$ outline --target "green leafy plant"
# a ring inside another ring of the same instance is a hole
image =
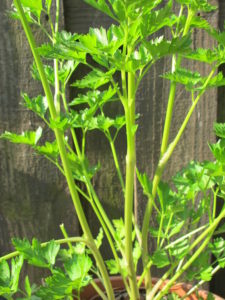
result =
[[[56,16],[54,24],[51,17],[52,0],[13,0],[11,16],[21,21],[34,58],[32,73],[34,79],[42,82],[43,94],[31,99],[28,94],[23,93],[24,105],[40,117],[55,134],[55,141],[42,143],[42,128],[20,134],[5,132],[0,137],[14,143],[21,143],[32,147],[36,153],[44,156],[57,166],[67,181],[71,196],[83,233],[83,237],[68,237],[66,230],[62,224],[61,229],[64,236],[62,240],[51,241],[42,244],[34,238],[31,244],[28,240],[12,239],[16,251],[0,258],[0,294],[11,300],[19,294],[18,299],[80,299],[81,290],[90,283],[94,287],[102,299],[116,299],[108,275],[120,274],[130,300],[140,300],[139,288],[144,281],[147,300],[160,300],[169,295],[167,299],[179,299],[176,295],[170,294],[170,288],[182,275],[186,277],[187,282],[197,282],[185,297],[198,289],[200,285],[207,281],[221,268],[225,268],[225,242],[218,234],[225,232],[225,227],[220,223],[225,217],[225,205],[218,214],[217,209],[218,196],[224,202],[225,196],[225,124],[215,124],[214,130],[219,139],[217,143],[209,145],[216,161],[192,162],[173,177],[169,183],[163,182],[162,177],[168,161],[173,153],[200,99],[208,89],[225,85],[225,80],[221,72],[217,74],[218,67],[225,62],[225,32],[220,32],[213,28],[198,12],[207,13],[217,9],[206,0],[150,0],[86,0],[87,3],[112,18],[114,24],[107,29],[102,28],[91,28],[87,34],[72,34],[65,31],[59,31],[59,0],[56,0]],[[138,116],[135,112],[135,99],[141,80],[156,62],[166,56],[171,57],[171,71],[161,76],[171,82],[159,161],[153,179],[139,172],[136,163],[135,135],[138,130],[137,123]],[[91,166],[85,151],[87,131],[98,130],[102,132],[109,143],[123,194],[124,208],[124,219],[114,220],[109,219],[92,184],[92,180],[100,166]],[[169,138],[177,86],[181,85],[189,93],[192,100],[188,111],[174,139],[169,143]],[[27,275],[23,289],[19,284],[19,276],[24,260],[34,266],[47,269],[50,274],[41,286],[31,284]],[[147,199],[142,228],[137,227],[133,213],[133,206],[135,173]],[[194,29],[206,31],[215,41],[213,49],[192,48],[191,34]],[[101,225],[98,237],[93,237],[81,203],[81,197],[89,202]],[[126,130],[126,173],[122,172],[119,163],[115,143],[119,132],[124,126]],[[197,71],[185,69],[182,65],[184,60],[195,60],[209,65],[211,71],[207,74],[202,75]],[[31,30],[30,23],[37,26],[47,35],[48,43],[37,46]],[[105,107],[112,101],[122,105],[124,114],[114,118],[107,116]],[[105,263],[101,255],[101,246],[103,235],[107,238],[113,257]],[[79,65],[84,65],[90,70],[84,77],[71,83],[71,76]],[[152,285],[151,272],[153,266],[166,269],[164,274],[154,286]],[[80,90],[78,96],[70,102],[66,95],[67,84]],[[156,247],[154,253],[149,253],[148,246],[149,235],[155,240]],[[96,275],[102,280],[105,290],[101,291],[93,279]],[[48,26],[42,26],[41,14],[49,15]],[[137,281],[137,263],[142,260],[142,273]],[[80,144],[77,137],[77,128],[82,132],[82,143]],[[149,225],[154,212],[156,219],[155,227]],[[72,137],[74,151],[67,138],[68,133]],[[167,38],[160,34],[165,27],[168,31]],[[78,184],[80,180],[85,185],[82,190]],[[207,221],[199,227],[199,223],[202,218]],[[60,244],[67,244],[69,248],[61,248]],[[216,259],[210,263],[212,253]],[[11,258],[11,272],[8,262]],[[210,293],[208,299],[214,298]]]

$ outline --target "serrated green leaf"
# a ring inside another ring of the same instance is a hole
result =
[[[178,233],[180,233],[181,230],[185,222],[186,221],[182,221],[178,223],[173,226],[172,227],[171,231],[169,233],[168,237],[170,238]]]
[[[35,149],[36,150],[38,154],[46,156],[54,160],[56,160],[57,159],[59,155],[59,151],[57,142],[55,141],[51,143],[49,142],[45,142],[45,145],[41,146],[36,146]]]
[[[86,182],[87,178],[86,179],[87,175],[90,180],[96,173],[99,170],[100,166],[99,164],[94,166],[90,166],[89,161],[88,162],[87,158],[84,158],[82,162],[80,160],[77,156],[73,155],[68,155],[68,157],[70,164],[72,173],[74,178],[79,181]],[[84,174],[83,166],[85,166],[85,172]]]
[[[189,244],[187,239],[185,239],[177,243],[171,247],[170,246],[170,251],[171,255],[175,257],[178,260],[180,260],[186,255],[189,248]]]
[[[178,3],[187,5],[189,7],[196,12],[198,11],[209,12],[210,12],[216,9],[217,7],[210,4],[209,4],[208,0],[176,0]]]
[[[42,253],[47,262],[51,265],[54,265],[56,260],[56,257],[60,249],[60,245],[58,244],[53,240],[49,241],[45,247],[42,247]]]
[[[90,281],[90,277],[88,276],[87,278],[88,273],[90,270],[92,266],[92,262],[89,256],[88,256],[84,254],[76,255],[74,253],[71,260],[69,260],[64,264],[65,270],[69,277],[71,281],[75,284],[76,284],[77,289],[79,290],[84,286],[86,286]]]
[[[20,135],[14,134],[16,133],[7,132],[7,131],[0,136],[0,138],[8,140],[13,143],[24,144],[35,146],[41,137],[42,133],[42,129],[41,127],[37,127],[39,128],[35,131],[28,131],[24,132]]]
[[[197,84],[202,82],[202,78],[200,74],[197,72],[193,72],[189,70],[182,68],[178,68],[172,73],[167,73],[161,76],[164,78],[184,85],[187,90],[191,90],[195,88]]]
[[[219,72],[217,75],[212,78],[211,78],[206,87],[207,88],[213,88],[218,87],[225,86],[225,78],[223,76],[222,72]],[[208,80],[207,79],[206,77],[204,81]]]
[[[124,21],[126,18],[127,17],[126,12],[126,6],[125,1],[117,0],[108,0],[111,5],[112,8],[115,14],[120,21]]]
[[[32,245],[30,244],[28,240],[13,239],[13,244],[16,250],[23,255],[26,260],[27,260],[29,264],[39,267],[45,268],[49,268],[55,261],[55,258],[59,250],[59,246],[53,241],[48,242],[43,248],[40,243],[37,239],[33,239],[32,241]]]
[[[31,99],[27,94],[22,94],[24,101],[24,106],[31,110],[42,118],[44,118],[47,110],[48,109],[48,105],[47,98],[40,95],[36,97]]]
[[[19,281],[20,277],[20,273],[23,265],[24,260],[23,256],[20,256],[12,260],[11,261],[11,284],[10,282],[11,287],[11,291],[14,293],[16,293],[18,289]]]
[[[27,21],[32,24],[32,23],[34,24],[35,23],[36,25],[36,21],[33,17],[31,12],[29,8],[24,7],[23,9],[24,11],[25,16]],[[11,9],[8,13],[9,17],[13,19],[20,20],[20,15],[17,10],[15,6],[14,5],[13,3]]]
[[[122,240],[125,236],[125,227],[124,222],[122,218],[118,219],[114,219],[113,221],[113,224],[116,230],[116,234],[119,239]]]
[[[153,262],[153,264],[157,266],[158,268],[162,268],[170,264],[170,261],[166,252],[167,251],[161,250],[157,250],[157,252],[156,250],[151,258]]]
[[[90,108],[96,106],[96,107],[100,107],[102,108],[105,103],[118,100],[118,99],[114,97],[116,93],[116,90],[110,86],[109,89],[102,92],[98,90],[93,90],[89,91],[85,94],[78,94],[78,97],[73,100],[73,101],[69,103],[70,106],[74,106],[82,104],[88,104]]]
[[[27,275],[25,278],[24,286],[26,293],[28,297],[31,297],[32,291],[30,283],[29,278]]]
[[[83,0],[87,3],[97,9],[103,12],[112,18],[115,19],[115,17],[107,4],[105,0]]]
[[[28,9],[30,9],[30,10],[38,19],[39,21],[40,19],[40,18],[43,6],[42,8],[42,0],[21,0],[21,2],[22,6]]]
[[[38,49],[39,54],[45,58],[48,59],[71,60],[74,60],[76,64],[77,63],[86,63],[86,53],[82,52],[78,52],[73,49],[62,44],[57,43],[54,45],[48,44],[44,44],[40,47]]]
[[[10,277],[10,269],[8,263],[4,260],[0,262],[0,286],[3,286],[8,283],[9,285]]]
[[[73,73],[78,66],[79,64],[79,62],[75,62],[74,60],[68,60],[70,61],[66,61],[59,70],[59,79],[63,84],[67,83]]]
[[[64,132],[64,131],[70,127],[69,122],[69,120],[67,116],[62,115],[60,116],[59,116],[53,120],[54,119],[50,118],[50,128],[54,130],[55,128],[59,129]]]
[[[65,299],[65,296],[72,296],[73,286],[72,282],[71,281],[66,275],[64,271],[59,269],[57,269],[52,271],[53,275],[51,277],[47,277],[45,280],[45,284],[44,285],[40,287],[36,294],[41,299],[49,300],[56,299]]]
[[[217,229],[214,233],[214,235],[221,234],[225,233],[225,223],[218,228]]]
[[[193,60],[195,60],[209,64],[211,64],[219,60],[218,50],[216,49],[213,50],[209,49],[198,48],[197,50],[191,52],[185,53],[187,54],[182,54],[184,57]]]
[[[54,70],[52,66],[48,65],[44,65],[44,71],[48,81],[51,85],[54,85],[55,78],[54,77]],[[31,72],[32,76],[35,80],[41,81],[41,80],[37,67],[35,63],[33,63],[31,68]]]
[[[198,28],[208,30],[211,28],[210,25],[206,19],[205,19],[200,16],[194,16],[191,21],[191,27],[196,28]]]
[[[223,138],[225,139],[225,123],[214,123],[214,132],[218,137]]]
[[[142,39],[158,31],[162,28],[166,26],[171,27],[175,24],[176,20],[175,16],[172,13],[172,1],[168,1],[167,5],[161,9],[159,10],[155,10],[148,14],[144,14],[143,18],[142,19],[140,27]]]
[[[150,41],[149,42],[145,41],[144,44],[145,46],[148,50],[151,55],[153,60],[157,60],[164,56],[174,54],[176,54],[181,53],[179,54],[190,52],[190,48],[189,47],[191,44],[191,40],[189,35],[186,36],[182,38],[173,38],[170,42],[169,40],[165,40],[163,36],[160,37]]]
[[[147,197],[151,197],[152,195],[152,183],[146,173],[142,174],[137,170],[137,177],[142,187],[143,191],[143,192]]]
[[[100,228],[99,232],[95,240],[96,247],[99,249],[101,247],[104,236],[104,233],[102,228]]]
[[[220,163],[224,164],[225,162],[225,139],[222,139],[217,142],[218,143],[213,144],[209,144],[209,147],[214,156]]]
[[[211,280],[213,275],[212,273],[213,269],[212,266],[208,266],[208,267],[201,271],[200,276],[199,276],[201,280],[208,281],[210,281]]]
[[[104,85],[110,81],[112,76],[115,72],[115,70],[110,70],[110,71],[105,73],[97,69],[93,70],[89,73],[82,79],[77,81],[70,86],[72,86],[77,87],[81,89],[86,88],[92,89],[96,89],[99,87]]]
[[[119,274],[119,267],[117,263],[114,259],[109,259],[111,260],[106,260],[105,262],[110,274],[113,275]]]

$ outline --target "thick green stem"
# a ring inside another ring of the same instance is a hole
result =
[[[63,167],[65,174],[74,206],[83,231],[86,237],[90,242],[92,248],[93,254],[96,260],[99,269],[102,275],[107,294],[110,299],[115,299],[113,291],[105,265],[103,260],[96,246],[93,238],[88,224],[78,195],[74,181],[67,156],[64,140],[63,132],[57,128],[54,130],[56,138]],[[22,24],[32,51],[37,68],[40,75],[41,81],[47,98],[50,114],[52,119],[55,120],[57,115],[51,90],[46,77],[45,74],[42,62],[38,53],[35,41],[32,33],[27,21],[21,4],[19,0],[14,0],[15,5],[19,13]]]
[[[132,249],[133,251],[132,238],[132,223],[134,192],[134,176],[136,160],[135,145],[135,134],[134,130],[135,122],[135,78],[134,74],[130,73],[128,75],[128,96],[127,103],[125,109],[126,124],[127,142],[126,168],[126,175],[125,198],[125,208],[124,212],[125,228],[125,248],[126,264],[128,272],[129,283],[131,290],[131,300],[139,300],[139,291],[137,286],[135,269],[134,266],[133,256]]]

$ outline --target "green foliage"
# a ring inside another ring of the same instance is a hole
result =
[[[41,137],[42,133],[42,128],[40,127],[35,131],[26,131],[19,135],[7,131],[0,136],[1,139],[4,139],[10,141],[11,143],[24,144],[28,145],[35,146]]]
[[[163,7],[162,9],[158,10],[151,11],[151,14],[144,14],[140,26],[142,39],[158,31],[162,28],[166,26],[171,27],[176,23],[177,19],[175,15],[173,15],[172,10],[172,1],[168,1],[168,4]]]
[[[222,139],[220,140],[216,143],[215,144],[211,144],[209,145],[210,149],[212,152],[214,156],[220,163],[224,164],[225,162],[225,139]]]
[[[95,89],[95,90],[88,91],[86,94],[79,94],[74,100],[69,103],[70,106],[74,106],[82,104],[87,104],[90,108],[95,107],[95,111],[97,111],[98,107],[102,109],[104,105],[105,104],[112,101],[118,100],[119,99],[115,98],[116,90],[114,89],[110,86],[108,90],[104,90],[103,92],[100,91]]]
[[[96,69],[94,70],[93,70],[89,73],[83,79],[79,80],[72,84],[72,86],[77,87],[78,87],[81,89],[86,88],[93,89],[93,90],[97,89],[101,86],[105,85],[107,83],[111,80],[112,76],[115,72],[115,70],[110,70],[110,71],[105,73],[100,70]]]
[[[51,143],[49,142],[45,142],[45,145],[40,146],[36,146],[35,149],[38,154],[43,155],[54,160],[56,160],[57,159],[59,155],[59,151],[58,146],[56,141],[55,141]]]
[[[100,165],[90,166],[89,162],[86,157],[85,159],[84,157],[82,161],[74,154],[72,154],[68,156],[68,159],[70,163],[71,169],[73,176],[73,178],[79,181],[86,182],[88,178],[89,179],[93,179],[92,178],[96,173],[99,169]]]
[[[32,99],[26,94],[21,95],[23,96],[24,102],[24,106],[31,110],[35,113],[42,118],[44,118],[48,108],[47,98],[40,95]]]
[[[193,72],[189,70],[182,68],[178,68],[172,73],[167,73],[162,76],[163,78],[168,79],[174,82],[179,83],[184,85],[187,90],[193,90],[196,86],[198,84],[202,82],[202,78],[200,74],[197,72]]]
[[[167,55],[176,54],[182,54],[190,52],[190,48],[191,40],[189,36],[188,35],[182,38],[174,38],[170,41],[171,40],[167,40],[162,36],[153,40],[144,42],[145,47],[147,48],[151,55],[152,59],[153,60],[157,60]]]
[[[30,23],[36,23],[36,20],[39,24],[40,23],[40,19],[43,8],[42,4],[42,0],[21,0],[21,3],[24,9],[25,15],[27,19]],[[19,13],[18,12],[14,5],[12,5],[12,9],[10,13],[11,18],[20,19]],[[49,3],[49,8],[50,10],[51,3]]]
[[[112,12],[108,5],[107,4],[105,0],[85,0],[85,2],[92,6],[100,11],[101,11],[108,15],[109,16],[114,19],[115,17]]]
[[[166,252],[166,251],[161,250],[157,250],[157,252],[156,250],[151,258],[153,262],[153,264],[157,266],[158,268],[162,268],[169,265],[170,263],[170,261]]]
[[[46,126],[55,133],[56,138],[53,142],[45,141],[38,143],[42,135],[40,126],[36,131],[27,131],[19,135],[8,132],[3,133],[0,137],[14,143],[30,145],[39,155],[43,155],[58,167],[69,183],[72,198],[75,206],[82,208],[79,197],[75,189],[86,198],[91,206],[101,214],[100,222],[102,227],[94,240],[90,234],[82,211],[77,211],[84,233],[84,239],[89,239],[87,244],[82,242],[73,246],[67,239],[69,249],[61,249],[58,243],[54,241],[42,244],[34,238],[31,243],[27,240],[13,239],[13,245],[20,255],[18,260],[11,260],[11,267],[4,259],[0,264],[0,293],[10,299],[17,292],[22,295],[21,300],[56,299],[65,299],[80,298],[80,290],[91,282],[93,273],[105,281],[103,263],[98,258],[95,265],[89,256],[99,257],[98,249],[102,246],[104,234],[109,239],[110,245],[114,244],[112,251],[115,257],[105,262],[111,274],[121,274],[129,285],[139,260],[142,256],[144,263],[168,270],[172,280],[177,281],[175,267],[182,274],[184,264],[191,262],[192,264],[187,273],[187,279],[209,281],[212,276],[214,265],[210,265],[209,260],[211,252],[215,257],[215,265],[225,267],[225,244],[222,238],[215,239],[203,249],[204,239],[192,248],[196,233],[202,234],[198,226],[202,216],[209,221],[204,230],[209,230],[216,221],[216,195],[225,200],[225,124],[215,124],[214,131],[220,139],[217,143],[209,145],[216,162],[191,162],[167,183],[162,181],[163,170],[186,126],[181,126],[177,135],[171,144],[162,146],[159,160],[153,180],[144,173],[136,172],[139,182],[148,201],[143,228],[139,229],[135,221],[131,224],[133,194],[132,196],[135,168],[135,136],[137,129],[135,110],[135,98],[140,82],[152,65],[167,56],[172,59],[172,70],[161,76],[171,81],[171,90],[168,103],[167,116],[171,120],[175,96],[176,84],[180,84],[192,93],[192,100],[198,95],[187,115],[183,124],[189,121],[193,106],[208,88],[216,88],[225,85],[225,80],[221,72],[216,75],[202,75],[195,70],[188,70],[183,67],[183,59],[189,59],[208,64],[214,70],[225,61],[225,33],[214,30],[205,17],[205,13],[213,11],[215,7],[206,0],[176,0],[181,12],[174,11],[174,1],[150,0],[85,0],[89,4],[118,22],[108,27],[90,28],[87,34],[69,33],[65,31],[58,32],[58,18],[51,15],[52,0],[21,0],[27,21],[38,26],[48,38],[48,43],[35,47],[31,34],[15,1],[11,12],[12,17],[22,19],[35,59],[32,69],[33,78],[42,82],[46,95],[32,98],[23,93],[24,105],[45,121]],[[100,164],[92,166],[85,154],[87,136],[94,130],[101,130],[109,141],[116,167],[124,194],[126,220],[120,219],[109,221],[104,214],[92,184],[92,180],[99,168]],[[24,284],[25,291],[21,292],[18,287],[19,277],[23,259],[34,266],[48,269],[48,277],[44,278],[42,286],[34,286],[26,276]],[[125,125],[127,138],[126,183],[123,183],[123,176],[115,148],[115,141],[118,133]],[[194,29],[202,29],[208,33],[214,41],[212,49],[193,48],[191,37]],[[125,114],[113,116],[112,109],[107,103],[118,100]],[[72,75],[81,63],[85,66],[86,72],[84,76],[71,83]],[[66,88],[68,83],[75,88],[76,98],[69,103]],[[153,239],[157,249],[149,255],[147,249],[148,232]],[[163,140],[170,140],[169,132],[170,124],[166,123]],[[148,229],[151,214],[155,215],[156,224]],[[196,252],[199,246],[200,250],[197,259],[193,260],[192,251]],[[42,65],[39,60],[38,53],[46,62],[40,75]],[[70,133],[75,144],[75,151],[69,143]],[[214,234],[225,232],[223,224]],[[42,14],[47,14],[46,24],[42,24]],[[176,295],[170,295],[168,299],[177,299]],[[89,242],[93,244],[90,249],[86,249]],[[82,183],[80,187],[73,181],[78,181]],[[81,134],[81,144],[77,138]],[[129,267],[131,259],[134,267]],[[107,226],[108,232],[103,232]],[[129,245],[126,238],[130,238]],[[138,298],[135,294],[132,299]],[[202,16],[197,14],[203,12]]]
[[[209,247],[211,251],[215,257],[220,267],[223,268],[225,267],[225,240],[221,237],[213,240],[213,242],[209,244]]]
[[[16,293],[18,288],[20,275],[21,270],[23,265],[23,260],[24,262],[23,256],[20,256],[15,259],[11,259],[11,271],[7,262],[4,260],[0,262],[0,295],[2,295],[5,297],[12,297],[12,295]]]
[[[225,138],[225,124],[223,123],[214,123],[214,133],[220,138]]]
[[[51,268],[55,263],[56,257],[59,251],[60,247],[60,246],[53,241],[53,240],[49,242],[43,247],[42,248],[40,242],[36,239],[32,239],[32,245],[27,239],[21,240],[14,238],[12,241],[15,248],[28,262],[30,264],[38,267],[47,268]]]
[[[216,9],[217,7],[210,4],[208,0],[176,0],[178,3],[186,5],[192,9],[193,11],[197,11],[210,12]]]

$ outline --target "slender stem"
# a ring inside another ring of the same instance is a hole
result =
[[[116,151],[115,146],[109,131],[108,130],[107,136],[109,140],[110,145],[113,157],[116,169],[120,183],[123,190],[124,193],[125,191],[125,186],[123,178],[120,167]]]
[[[194,292],[203,284],[205,283],[205,280],[202,280],[199,282],[190,289],[181,299],[185,300],[183,299],[185,299]],[[221,269],[220,265],[217,265],[211,272],[212,275],[216,274],[215,273]]]
[[[134,174],[136,161],[135,146],[135,135],[133,130],[135,123],[135,75],[131,73],[128,73],[128,95],[127,104],[125,108],[126,125],[127,141],[126,169],[126,175],[125,198],[125,208],[124,212],[125,228],[125,250],[126,262],[128,273],[129,284],[131,289],[131,300],[139,300],[139,293],[137,285],[132,250],[132,220],[133,210],[134,178]]]
[[[162,229],[164,218],[164,213],[162,213],[161,216],[159,229],[158,233],[157,242],[157,248],[159,248],[160,241],[160,237],[161,235]]]
[[[67,238],[55,240],[55,243],[60,244],[65,244],[69,242],[72,243],[83,243],[88,246],[91,250],[91,246],[92,246],[89,241],[84,238],[80,237],[69,237],[71,238]],[[2,262],[4,260],[8,260],[19,255],[20,255],[19,251],[16,251],[12,252],[0,257],[0,262]],[[45,247],[49,242],[50,241],[42,243],[41,242],[41,247]]]
[[[74,145],[75,145],[76,152],[81,162],[81,163],[84,173],[85,176],[87,189],[90,191],[93,196],[93,199],[96,205],[101,217],[104,221],[110,231],[112,236],[115,237],[115,231],[102,206],[94,190],[90,180],[88,177],[85,165],[84,165],[82,152],[81,152],[80,148],[74,128],[72,128],[70,129]],[[65,89],[62,94],[63,101],[66,112],[68,112],[68,106],[66,100],[65,93]],[[94,209],[96,208],[94,207],[93,207]]]
[[[72,173],[70,168],[65,146],[63,132],[56,127],[54,130],[59,150],[62,163],[69,188],[70,192],[77,215],[86,238],[90,241],[93,253],[100,271],[103,278],[104,283],[109,299],[115,299],[111,283],[110,282],[107,270],[104,263],[99,251],[96,246],[84,213],[75,185]],[[25,16],[20,0],[14,0],[15,5],[19,13],[21,21],[33,54],[41,80],[47,99],[50,113],[52,119],[55,120],[57,115],[51,90],[44,71],[43,65],[38,52],[34,38],[28,23]]]
[[[157,189],[159,183],[163,172],[166,165],[173,152],[181,137],[187,125],[198,102],[205,90],[216,69],[216,67],[213,68],[213,69],[206,80],[202,90],[198,95],[192,105],[175,138],[161,158],[158,164],[157,170],[153,180],[153,185],[152,196],[149,200],[146,207],[142,229],[143,250],[143,254],[142,256],[146,261],[147,257],[147,245],[148,225],[151,217],[152,209],[153,204],[155,200]]]
[[[160,245],[160,249],[162,247],[165,240],[165,236],[167,236],[172,220],[173,216],[173,213],[170,214],[169,222],[168,222],[166,230],[163,238]]]
[[[172,82],[171,84],[169,97],[167,110],[163,134],[161,149],[161,154],[162,156],[165,152],[166,151],[168,142],[171,125],[174,102],[176,90],[176,82]],[[172,64],[175,65],[176,63],[176,59],[174,55]],[[171,68],[175,68],[174,66]]]
[[[143,266],[147,265],[148,259],[148,234],[149,222],[152,212],[152,211],[154,200],[156,196],[157,188],[161,177],[161,173],[162,171],[159,167],[158,169],[155,176],[153,181],[153,185],[152,196],[149,198],[144,216],[144,218],[142,228],[142,256]],[[150,268],[148,272],[146,272],[145,281],[146,293],[147,295],[151,292],[152,286],[151,279],[151,275]]]
[[[190,258],[184,265],[168,282],[159,293],[156,297],[155,300],[159,300],[164,295],[165,295],[170,288],[173,284],[190,266],[198,257],[206,247],[208,244],[216,228],[220,222],[225,216],[225,207],[224,207],[221,212],[220,214],[212,223],[195,241],[189,248],[188,251],[189,252],[197,246],[199,242],[205,238],[204,242],[200,245],[193,255]]]
[[[165,164],[161,166],[159,161],[153,181],[153,186],[152,197],[150,197],[147,204],[143,222],[142,229],[142,243],[143,251],[142,255],[143,265],[145,265],[147,261],[148,253],[148,228],[150,219],[152,214],[152,210],[156,195],[158,185],[165,167]],[[171,125],[174,103],[176,88],[176,83],[172,82],[171,84],[169,96],[167,109],[164,129],[163,134],[161,149],[161,156],[166,152],[169,136]],[[183,34],[183,36],[187,34],[189,30],[192,18],[193,18],[194,14],[190,9],[188,15]],[[147,296],[151,291],[151,284],[150,280],[151,280],[150,270],[146,273],[145,284],[147,291]],[[177,61],[175,56],[173,56],[172,63],[172,73],[179,66],[181,62],[180,56]]]
[[[108,299],[104,293],[99,287],[93,279],[90,283],[92,286],[96,291],[100,297],[104,300],[108,300]]]
[[[162,170],[163,169],[171,156],[181,137],[191,117],[193,112],[201,97],[205,91],[208,84],[216,70],[217,66],[216,65],[210,73],[202,88],[202,90],[195,99],[186,116],[176,136],[169,146],[167,150],[162,157],[159,162],[159,166]]]
[[[60,91],[59,74],[59,64],[58,59],[54,59],[54,68],[55,86],[55,95],[54,100],[56,109],[58,116],[60,113]],[[60,0],[56,0],[56,17],[55,24],[54,39],[54,43],[56,42],[55,40],[55,36],[57,35],[59,28],[59,18],[60,4]]]
[[[207,225],[205,225],[201,226],[200,228],[198,228],[191,232],[183,236],[172,242],[164,248],[166,250],[170,248],[175,246],[175,245],[179,243],[185,239],[190,237],[206,228]]]
[[[65,239],[66,239],[70,238],[69,237],[65,228],[65,227],[63,223],[60,225],[60,229]],[[73,252],[73,248],[72,243],[68,240],[68,244],[67,242],[69,248],[71,251],[72,252]]]

